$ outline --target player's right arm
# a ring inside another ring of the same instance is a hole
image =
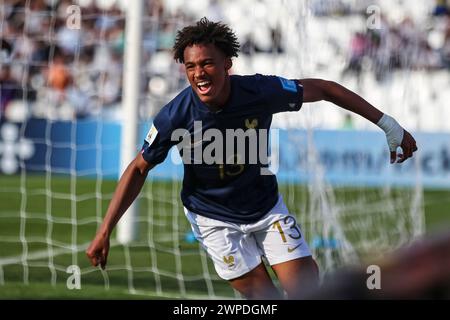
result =
[[[128,166],[121,177],[119,181],[112,199],[110,203],[104,219],[94,239],[86,251],[87,256],[93,266],[100,265],[104,269],[106,265],[109,249],[109,238],[114,228],[124,213],[140,193],[149,171],[155,166],[144,159],[140,151],[134,160]]]

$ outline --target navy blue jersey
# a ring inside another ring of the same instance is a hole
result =
[[[162,109],[157,115],[143,145],[142,154],[145,160],[153,164],[161,163],[166,157],[170,148],[175,145],[179,148],[184,164],[184,176],[181,197],[184,206],[192,212],[211,218],[236,223],[252,223],[264,216],[276,204],[278,197],[278,188],[275,175],[261,174],[263,168],[268,166],[259,156],[256,162],[251,157],[255,149],[251,144],[257,141],[259,150],[267,150],[267,135],[274,113],[288,111],[298,111],[301,107],[303,99],[303,87],[295,81],[275,76],[265,76],[257,74],[250,76],[231,75],[231,91],[229,100],[219,112],[213,112],[202,102],[190,86],[185,89]],[[244,153],[236,146],[226,151],[226,141],[215,146],[223,145],[223,150],[216,149],[211,153],[212,143],[217,140],[206,133],[222,134],[225,141],[228,133],[237,131],[248,133],[249,137],[245,141]],[[215,163],[207,160],[206,154],[213,155]],[[255,139],[250,138],[251,134],[257,135]]]

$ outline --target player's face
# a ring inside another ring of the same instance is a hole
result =
[[[197,94],[201,101],[210,106],[217,107],[223,107],[227,100],[230,93],[230,86],[228,72],[232,65],[231,59],[226,57],[222,51],[217,48],[212,44],[197,44],[186,47],[184,54],[184,62],[187,77],[192,87]]]

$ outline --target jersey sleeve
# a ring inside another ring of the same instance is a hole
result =
[[[303,102],[303,86],[296,80],[292,80],[277,76],[264,76],[260,75],[260,91],[264,94],[264,98],[270,113],[274,114],[275,113],[289,111],[299,111]]]
[[[153,123],[145,138],[141,151],[143,158],[148,162],[155,165],[160,163],[164,161],[167,156],[168,152],[175,142],[171,140],[171,137],[173,129],[170,117],[169,116],[168,108],[163,108],[157,115],[154,119]]]

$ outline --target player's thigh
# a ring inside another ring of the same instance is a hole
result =
[[[318,282],[317,269],[309,248],[301,229],[294,216],[290,214],[284,206],[280,206],[280,211],[275,210],[265,217],[266,223],[263,228],[259,229],[255,234],[258,244],[261,248],[267,260],[275,272],[279,280],[281,285],[290,298],[295,298],[306,292],[311,288],[316,286]]]
[[[232,287],[249,299],[281,299],[281,296],[278,290],[273,283],[268,273],[266,268],[262,262],[258,266],[247,273],[235,279],[228,280],[232,286]]]

